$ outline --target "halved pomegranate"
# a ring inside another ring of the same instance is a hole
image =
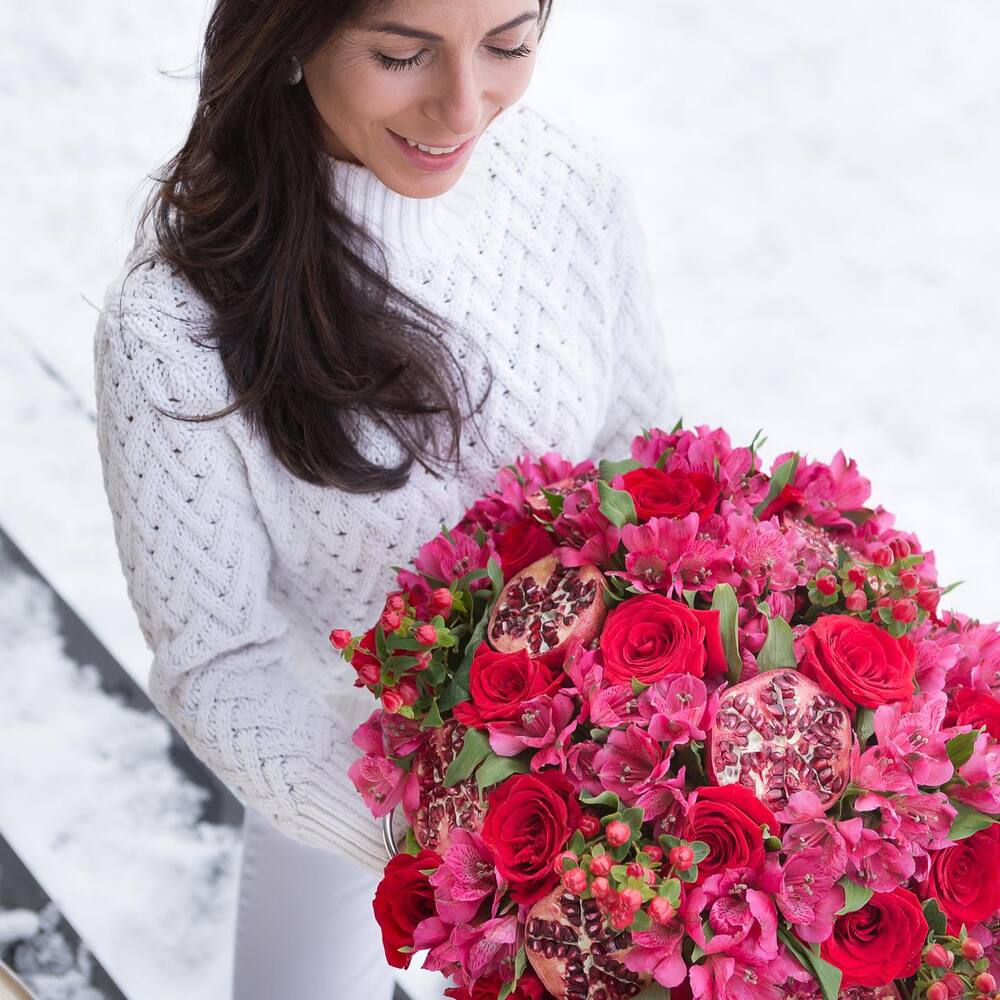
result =
[[[852,741],[851,720],[846,708],[797,671],[788,669],[762,673],[729,689],[722,696],[708,742],[709,777],[718,785],[738,783],[748,788],[773,810],[783,808],[792,794],[801,790],[813,791],[827,809],[839,798],[848,782]]]
[[[572,639],[588,645],[599,633],[607,612],[603,596],[603,574],[597,566],[590,564],[574,567],[563,566],[554,554],[549,554],[524,568],[506,583],[491,613],[487,628],[487,640],[496,651],[506,653],[526,649],[529,655],[554,666],[561,663]]]
[[[584,900],[560,887],[534,904],[527,914],[525,929],[525,947],[528,960],[545,988],[557,1000],[618,1000],[635,997],[650,981],[650,977],[627,969],[622,960],[632,946],[631,932],[610,930],[596,900]]]
[[[545,491],[563,496],[585,484],[599,477],[599,470],[595,468],[587,472],[555,481],[543,487]],[[544,520],[552,520],[553,516],[547,498],[540,488],[539,490],[525,497],[525,503],[530,512]]]
[[[421,847],[435,850],[442,855],[449,845],[451,831],[458,827],[475,832],[480,831],[485,813],[485,803],[481,805],[475,780],[470,778],[452,787],[445,787],[444,778],[449,766],[461,750],[467,727],[451,719],[440,727],[430,731],[430,737],[414,755],[412,769],[417,778],[419,786],[419,806],[413,815],[409,817],[417,841]]]

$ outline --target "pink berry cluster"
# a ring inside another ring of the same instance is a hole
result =
[[[959,1000],[963,998],[974,998],[978,1000],[1000,1000],[997,981],[994,975],[987,970],[988,964],[983,945],[972,937],[964,936],[959,937],[943,937],[927,947],[923,954],[923,964],[918,974],[915,996],[919,996],[921,991],[928,1000]]]

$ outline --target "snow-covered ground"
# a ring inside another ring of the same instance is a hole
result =
[[[1000,9],[995,0],[662,0],[611,5],[598,0],[557,0],[527,101],[603,136],[631,178],[642,211],[659,306],[688,423],[722,424],[743,441],[766,429],[765,458],[797,446],[823,459],[842,446],[873,482],[873,500],[883,502],[937,554],[941,579],[967,581],[951,595],[954,605],[990,620],[1000,616],[991,588],[1000,545],[993,523],[1000,486],[1000,395],[994,390],[1000,367],[1000,68],[995,55]],[[91,341],[97,306],[125,251],[145,178],[178,147],[189,121],[206,1],[51,0],[48,4],[5,4],[0,46],[0,216],[6,238],[0,250],[0,523],[129,671],[143,683],[149,658],[126,599],[102,491],[92,423]],[[94,902],[82,854],[30,848],[53,829],[91,830],[89,845],[107,859],[117,843],[83,821],[86,787],[53,802],[36,801],[24,773],[3,770],[0,825],[133,1000],[172,994],[203,1000],[225,996],[231,884],[222,886],[198,935],[149,927],[148,893],[172,872],[164,907],[181,924],[190,916],[212,858],[233,857],[221,843],[171,842],[185,816],[184,793],[164,791],[164,812],[145,819],[166,855],[99,891],[116,894],[109,914]],[[110,711],[51,647],[44,603],[23,588],[6,597],[32,619],[14,627],[4,615],[2,641],[43,651],[36,677],[18,675],[25,658],[0,659],[6,711],[51,787],[69,756],[124,820],[147,807],[116,790],[116,767],[127,759],[92,742],[94,730],[57,732],[48,703],[101,720]],[[155,771],[155,730],[135,723],[136,758]]]

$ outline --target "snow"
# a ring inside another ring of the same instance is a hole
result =
[[[599,132],[632,181],[645,223],[650,263],[687,423],[721,424],[742,442],[764,427],[766,460],[795,446],[826,460],[841,446],[873,483],[873,502],[882,502],[936,554],[941,581],[966,580],[949,598],[954,607],[995,620],[992,578],[1000,547],[993,521],[1000,487],[1000,397],[993,386],[1000,368],[1000,131],[999,6],[990,0],[823,0],[797,5],[780,0],[664,0],[656,4],[609,5],[598,0],[557,0],[526,99],[566,122]],[[103,496],[92,423],[91,340],[98,302],[124,256],[148,175],[176,150],[191,119],[199,45],[209,10],[204,0],[142,5],[116,0],[55,0],[45,5],[9,4],[0,41],[0,211],[8,237],[0,254],[0,396],[1,524],[137,681],[144,682],[150,659],[127,601]],[[196,823],[197,795],[166,761],[166,727],[107,698],[62,652],[43,590],[21,578],[2,582],[0,629],[5,641],[0,711],[0,826],[130,998],[225,996],[236,848],[231,831]]]

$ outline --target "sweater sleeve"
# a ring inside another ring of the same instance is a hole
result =
[[[595,442],[594,455],[616,459],[629,457],[631,440],[645,428],[656,427],[669,431],[680,417],[680,404],[668,356],[665,334],[657,314],[645,232],[639,218],[633,186],[627,174],[614,166],[610,168],[612,179],[608,200],[608,257],[610,265],[611,336],[616,368],[607,376],[614,380],[604,424]]]
[[[243,459],[227,429],[230,417],[195,424],[159,414],[156,407],[188,413],[213,413],[227,402],[207,390],[196,351],[209,355],[178,330],[177,312],[187,304],[175,292],[168,303],[160,279],[140,273],[119,311],[118,287],[110,288],[93,338],[98,445],[117,547],[131,603],[153,657],[148,685],[150,698],[192,750],[244,804],[252,805],[289,837],[352,859],[375,872],[386,862],[379,829],[346,774],[358,754],[345,727],[321,698],[301,686],[288,666],[287,620],[267,595],[273,548],[250,490]]]

